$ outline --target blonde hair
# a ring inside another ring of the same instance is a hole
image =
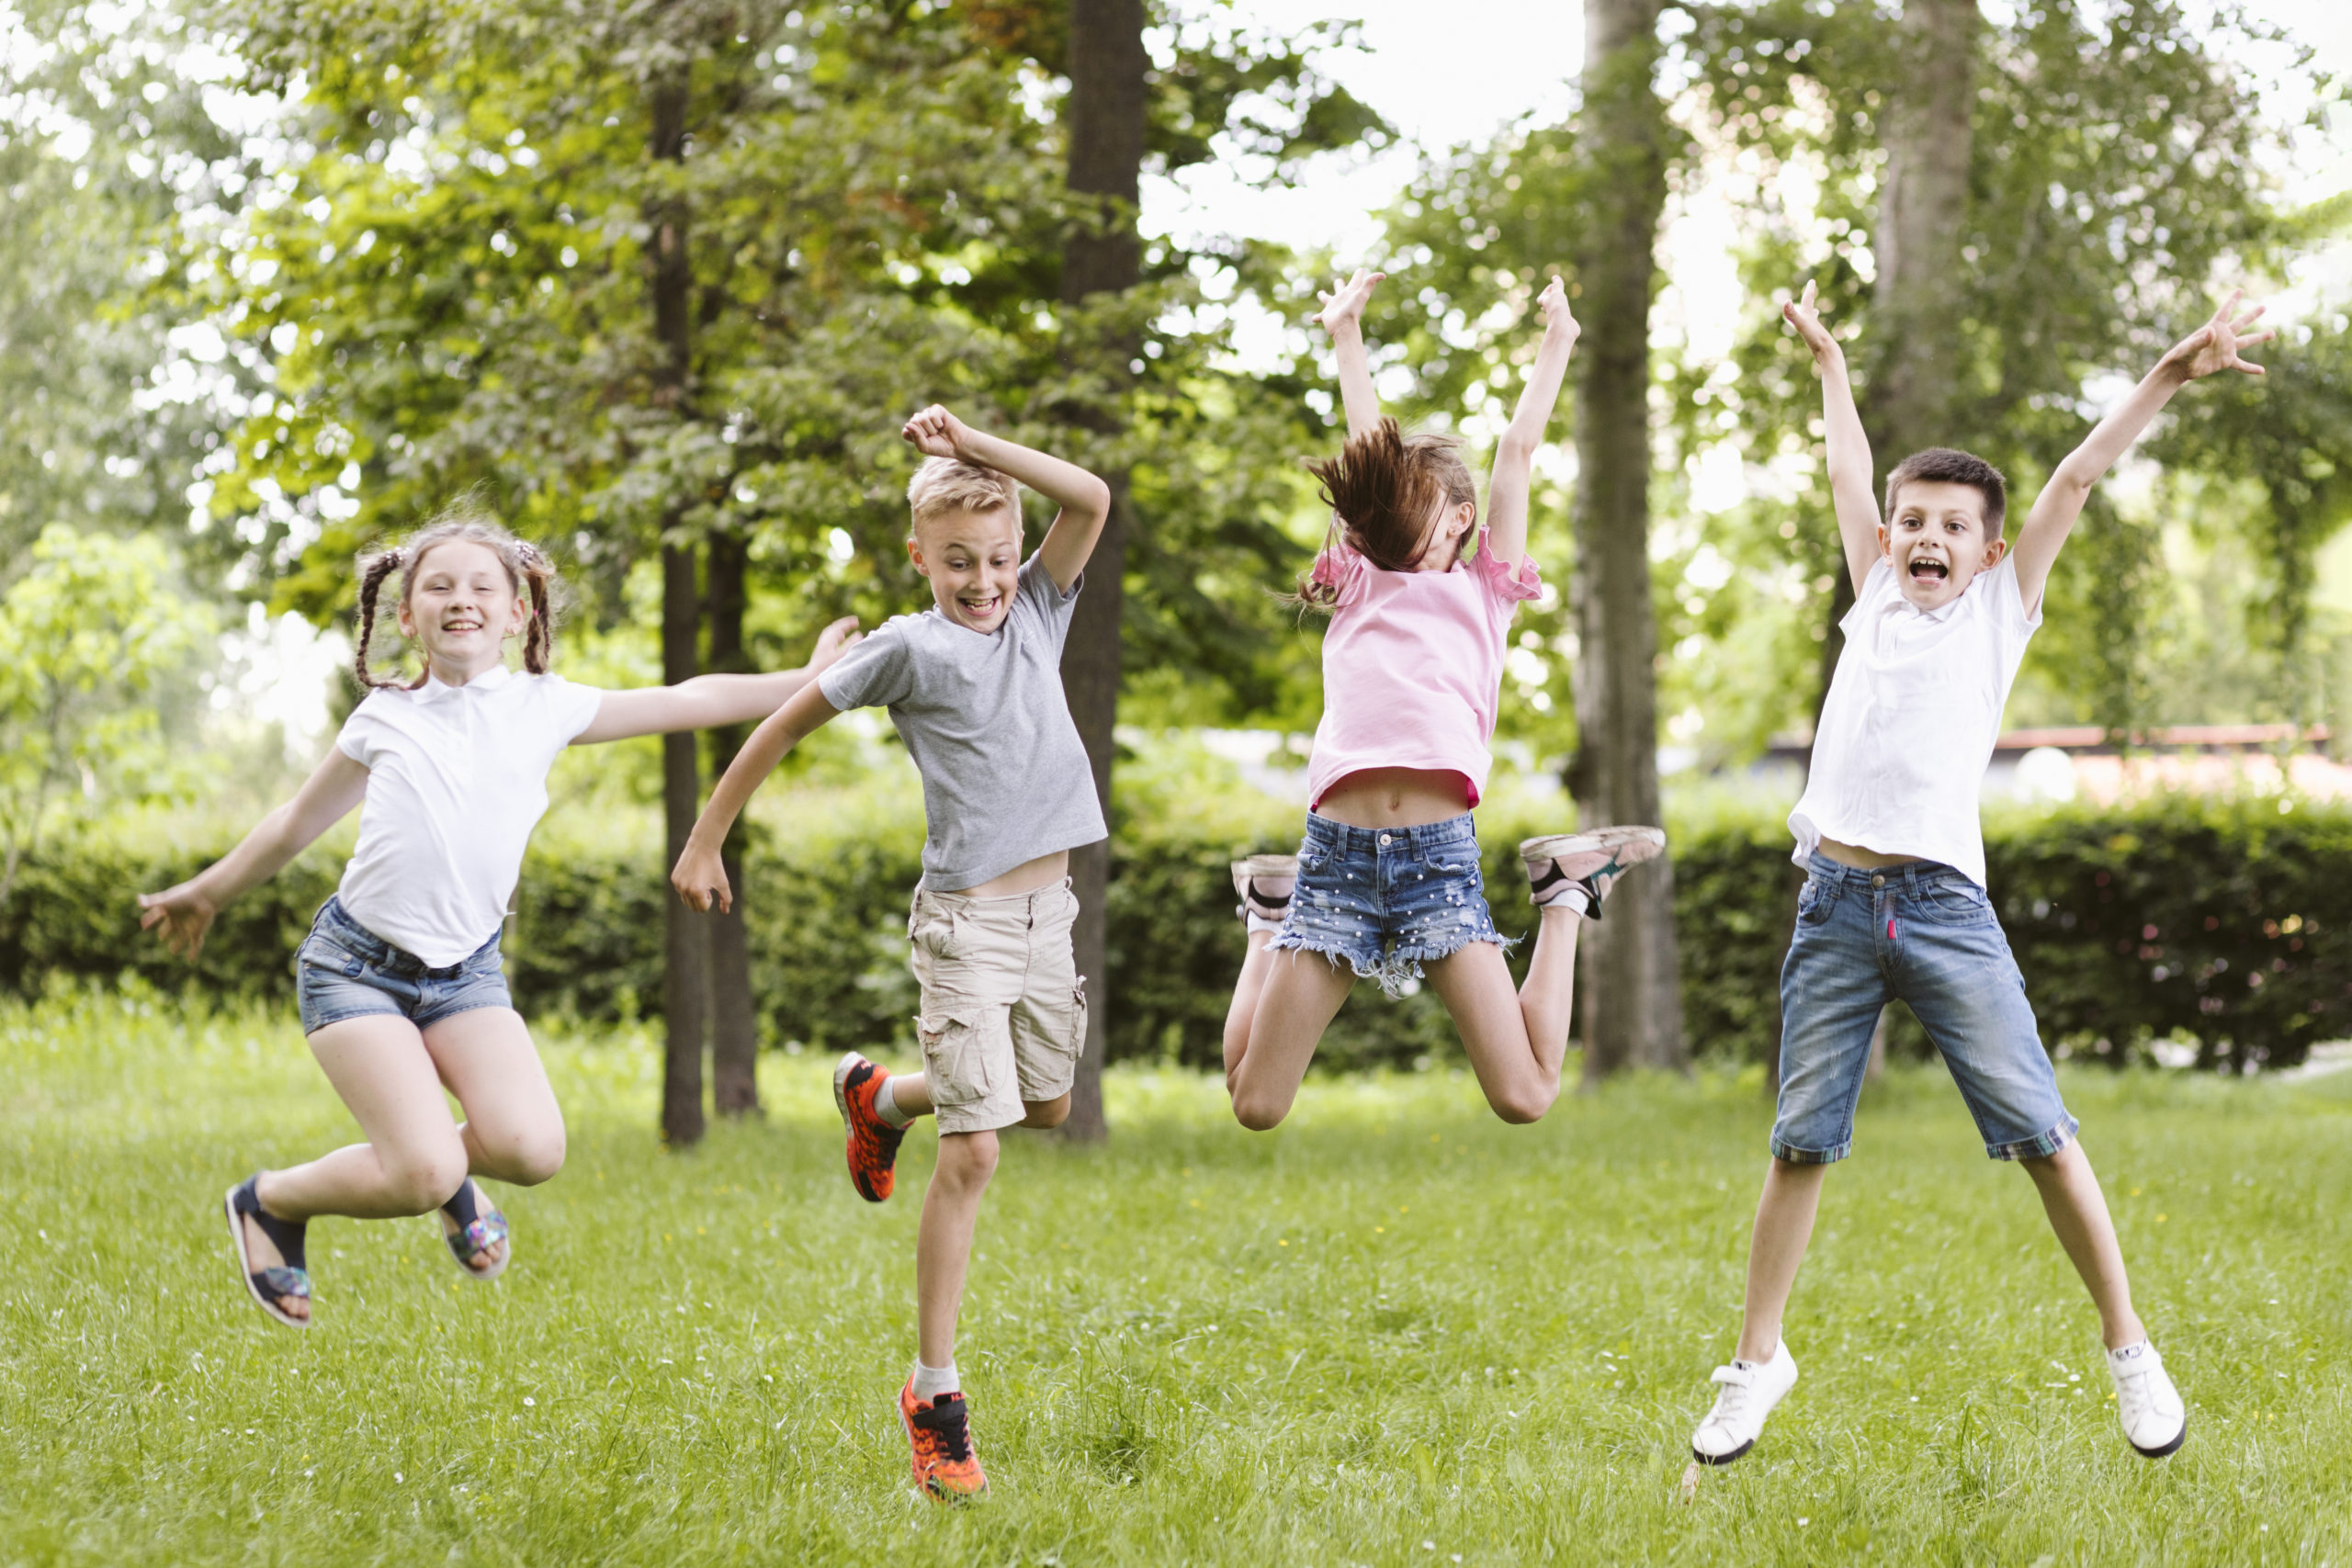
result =
[[[475,543],[491,550],[501,561],[518,597],[527,597],[529,611],[525,633],[524,665],[529,674],[546,674],[551,657],[556,574],[552,562],[536,547],[513,536],[477,501],[469,497],[451,504],[401,545],[361,559],[359,596],[360,626],[354,655],[355,672],[363,690],[399,686],[399,682],[376,680],[368,666],[381,586],[396,570],[401,574],[398,602],[404,604],[418,568],[430,549],[449,542]],[[409,686],[421,687],[427,676],[422,672]]]
[[[956,513],[1009,512],[1018,534],[1022,519],[1019,484],[1007,474],[987,467],[933,456],[921,465],[910,481],[907,493],[910,508],[910,531]]]
[[[1461,456],[1462,441],[1452,435],[1430,434],[1404,434],[1395,420],[1384,417],[1373,429],[1348,441],[1338,457],[1307,463],[1319,483],[1322,499],[1334,512],[1325,547],[1340,538],[1376,567],[1392,572],[1414,570],[1428,548],[1438,505],[1476,504],[1476,480]],[[1326,609],[1337,601],[1337,588],[1308,574],[1300,579],[1293,602]]]

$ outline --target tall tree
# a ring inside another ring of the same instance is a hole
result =
[[[1140,345],[1115,300],[1141,281],[1141,243],[1136,226],[1150,62],[1142,37],[1146,16],[1141,0],[1070,0],[1069,48],[1069,93],[1064,108],[1072,221],[1062,254],[1061,299],[1094,328],[1091,342],[1073,333],[1065,337],[1066,355],[1091,395],[1073,407],[1078,420],[1102,435],[1116,433],[1118,402],[1131,378],[1129,365]],[[1124,465],[1102,474],[1112,491],[1112,511],[1091,558],[1064,650],[1063,679],[1070,711],[1086,748],[1106,820],[1111,817],[1114,734],[1122,671],[1122,622],[1128,540],[1135,523],[1129,475]],[[1110,848],[1106,841],[1073,851],[1070,868],[1080,911],[1072,935],[1077,965],[1090,991],[1089,1030],[1064,1135],[1084,1141],[1100,1140],[1107,1132],[1101,1086],[1109,1005],[1106,910]]]
[[[1584,205],[1575,234],[1576,312],[1584,326],[1576,380],[1576,571],[1573,588],[1578,653],[1575,682],[1578,747],[1568,780],[1587,825],[1659,822],[1656,680],[1657,645],[1650,581],[1649,537],[1652,451],[1649,310],[1657,283],[1655,250],[1666,198],[1669,131],[1655,82],[1659,51],[1659,0],[1588,0],[1577,148],[1586,164]],[[1588,1078],[1632,1066],[1679,1066],[1685,1062],[1669,854],[1616,890],[1607,918],[1588,934],[1582,954],[1582,1005]]]
[[[709,914],[710,1026],[714,1106],[722,1116],[754,1114],[760,1111],[756,1077],[757,1018],[752,987],[750,942],[745,919],[744,841],[750,828],[740,818],[722,846],[722,863],[737,898],[732,908]],[[754,667],[744,642],[750,570],[748,541],[738,529],[715,532],[708,540],[706,587],[708,641],[707,668],[716,673],[744,673]],[[747,728],[737,726],[712,732],[712,778],[722,775],[745,739]]]

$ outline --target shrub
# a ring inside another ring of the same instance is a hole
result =
[[[2265,798],[2162,797],[2112,811],[2081,808],[1987,824],[1991,887],[2050,1044],[2082,1057],[2122,1063],[2167,1040],[2194,1046],[2200,1065],[2239,1069],[2300,1062],[2314,1042],[2352,1032],[2352,811]],[[920,869],[921,824],[901,796],[811,795],[752,840],[745,880],[764,1039],[786,1049],[910,1046],[916,992],[905,964],[904,910]],[[1109,890],[1110,1054],[1214,1066],[1242,942],[1226,865],[1237,854],[1295,846],[1295,815],[1241,799],[1229,780],[1147,772],[1122,802]],[[0,985],[36,995],[50,976],[118,977],[264,999],[290,998],[292,953],[339,874],[342,851],[322,845],[226,910],[193,972],[138,931],[130,891],[181,880],[227,848],[124,838],[58,845],[27,866],[0,915]],[[582,840],[577,822],[543,834],[529,854],[508,948],[510,982],[524,1010],[593,1021],[658,1015],[666,882],[650,825]],[[1776,816],[1747,812],[1676,823],[1673,846],[1687,1033],[1696,1055],[1766,1060],[1778,1033],[1778,975],[1801,878]],[[1394,1004],[1361,986],[1326,1037],[1327,1066],[1403,1065],[1459,1051],[1448,1020],[1428,991]],[[1508,937],[1532,935],[1513,849],[1520,836],[1556,826],[1557,799],[1502,797],[1481,810],[1481,837],[1495,921]],[[1896,1049],[1927,1049],[1913,1021],[1895,1030]]]

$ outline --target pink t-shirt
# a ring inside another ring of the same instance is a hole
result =
[[[1341,779],[1363,769],[1387,767],[1452,771],[1464,778],[1467,805],[1475,806],[1483,794],[1492,760],[1487,746],[1496,724],[1507,632],[1519,603],[1540,595],[1540,571],[1531,558],[1513,575],[1485,551],[1445,573],[1379,570],[1344,542],[1318,555],[1311,578],[1339,590],[1323,649],[1325,707],[1313,744],[1308,776],[1310,809]]]

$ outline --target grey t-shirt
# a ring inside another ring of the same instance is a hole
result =
[[[1035,554],[1019,568],[1016,592],[1004,620],[994,633],[981,634],[955,624],[935,609],[893,618],[853,647],[819,678],[822,695],[838,710],[885,705],[923,781],[927,827],[922,886],[944,893],[976,886],[1039,856],[1102,840],[1107,835],[1086,754],[1067,706],[1059,673],[1060,655],[1083,578],[1064,594]]]

